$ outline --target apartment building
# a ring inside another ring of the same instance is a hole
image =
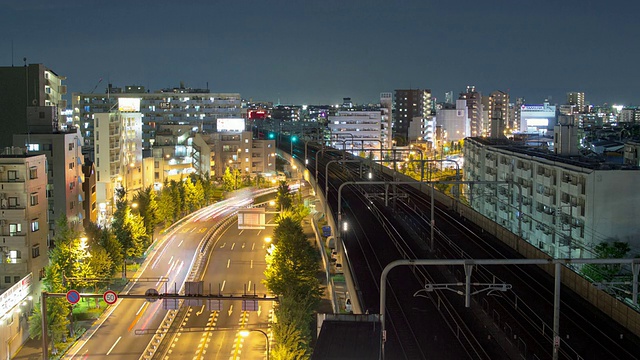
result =
[[[0,67],[0,121],[4,131],[0,132],[0,147],[12,146],[12,134],[27,133],[27,108],[33,106],[54,106],[57,115],[61,115],[60,111],[64,110],[68,103],[62,98],[67,92],[66,85],[62,84],[66,77],[59,75],[42,64],[26,64],[22,66],[6,66]],[[65,123],[65,118],[61,116],[61,123]]]
[[[82,172],[83,158],[81,152],[82,139],[77,128],[53,131],[52,124],[57,116],[56,107],[46,106],[44,107],[29,107],[27,113],[29,125],[29,133],[13,134],[13,145],[17,147],[23,147],[31,154],[45,154],[47,163],[47,177],[48,221],[52,239],[56,221],[64,214],[70,225],[80,232],[85,218],[84,205],[84,193],[82,187],[84,176]]]
[[[113,111],[109,113],[94,113],[94,153],[96,177],[96,201],[98,205],[98,222],[104,221],[112,212],[115,201],[115,189],[124,188],[128,198],[143,187],[142,177],[142,114],[138,112]]]
[[[0,264],[0,290],[7,289],[32,272],[37,283],[44,274],[44,268],[48,262],[48,235],[49,231],[47,219],[48,208],[46,191],[47,185],[46,155],[27,154],[22,148],[6,148],[0,157],[0,231],[2,235],[0,245],[0,255],[3,260]]]
[[[465,100],[468,110],[470,132],[473,137],[483,135],[483,129],[486,127],[483,125],[484,113],[484,107],[482,103],[482,96],[480,92],[475,90],[475,86],[467,86],[467,90],[459,95],[459,100]],[[486,132],[484,132],[485,136]]]
[[[73,109],[73,123],[81,129],[84,140],[83,152],[93,160],[94,148],[95,114],[113,112],[122,102],[118,99],[136,99],[139,104],[139,111],[142,115],[142,145],[145,150],[150,150],[158,127],[163,124],[187,124],[197,127],[199,131],[210,132],[216,131],[216,122],[218,118],[241,117],[242,113],[240,93],[214,93],[206,89],[199,89],[185,88],[183,84],[177,88],[164,89],[154,92],[147,92],[143,86],[128,86],[123,89],[109,85],[104,93],[73,93],[72,99]]]
[[[483,215],[515,233],[521,232],[522,238],[553,256],[566,258],[591,257],[593,247],[604,241],[628,241],[632,248],[640,246],[636,217],[640,215],[639,196],[634,192],[625,189],[633,189],[640,179],[640,172],[637,166],[619,165],[603,163],[578,156],[559,155],[529,148],[504,139],[476,138],[466,138],[464,149],[464,181],[496,181],[496,184],[467,186],[467,195],[472,207]]]
[[[439,104],[438,108],[436,111],[436,125],[441,128],[441,136],[438,140],[445,141],[454,141],[456,142],[462,140],[470,135],[470,122],[468,113],[468,109],[466,105],[466,100],[455,100],[455,106],[448,104]]]
[[[393,127],[393,137],[404,142],[409,142],[409,129],[411,122],[415,119],[426,119],[431,116],[432,108],[432,101],[431,90],[412,89],[406,90],[395,90],[394,101],[395,109]]]

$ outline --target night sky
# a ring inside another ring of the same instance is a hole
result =
[[[262,0],[152,1],[0,0],[0,66],[9,66],[13,63],[20,67],[25,56],[28,63],[42,63],[67,79],[68,92],[89,92],[103,79],[97,91],[103,91],[109,81],[116,86],[142,85],[151,90],[178,86],[182,80],[187,87],[209,88],[214,92],[240,92],[243,98],[293,104],[334,104],[349,96],[356,103],[378,102],[380,92],[406,88],[428,88],[441,101],[446,91],[460,92],[472,84],[485,95],[496,89],[509,91],[511,98],[525,97],[528,103],[540,103],[550,95],[552,103],[564,103],[567,91],[583,91],[589,103],[640,104],[640,93],[637,84],[640,79],[640,2],[633,0],[494,1],[368,0]]]

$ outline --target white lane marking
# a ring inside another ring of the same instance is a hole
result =
[[[253,268],[253,260],[251,260],[250,263],[250,268]]]
[[[221,249],[225,247],[226,246],[226,242],[224,243],[220,246]]]
[[[171,256],[171,257],[168,262],[168,264],[172,264],[171,263],[173,260],[174,256]]]
[[[231,267],[230,266],[230,259],[228,259],[227,268]]]
[[[197,316],[201,315],[204,311],[205,307],[205,305],[202,305],[202,309],[201,307],[200,311],[196,312],[196,316]]]
[[[242,247],[243,250],[245,248],[245,244],[247,244],[243,242]]]
[[[233,305],[230,305],[230,309],[228,311],[228,316],[232,316],[231,315],[233,311]]]
[[[225,281],[224,279],[220,290],[222,292],[224,289],[226,283],[226,279]]]
[[[231,250],[234,250],[235,244],[234,242],[231,247]]]
[[[136,313],[135,315],[137,316],[141,312],[143,308],[146,304],[147,303],[143,303],[139,309]]]
[[[122,336],[120,336],[109,350],[106,354],[107,355],[109,355],[114,348],[120,340],[121,340]]]
[[[251,287],[251,280],[249,280],[247,289],[250,291]]]
[[[240,235],[242,235],[244,231],[244,229],[240,231],[239,234]]]
[[[255,241],[252,245],[252,250],[251,248],[252,252],[255,248]]]
[[[183,241],[182,239],[178,245],[176,246],[179,247],[182,245]]]

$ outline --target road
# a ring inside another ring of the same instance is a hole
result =
[[[175,335],[171,348],[164,360],[231,359],[235,360],[264,358],[266,354],[266,338],[258,331],[251,332],[245,339],[240,334],[240,329],[261,330],[269,334],[269,324],[273,309],[273,301],[258,301],[258,311],[242,311],[242,300],[223,300],[220,310],[211,310],[204,303],[189,307],[188,312],[183,324]],[[204,293],[240,296],[254,293],[260,296],[268,292],[262,282],[266,265],[265,257],[268,245],[264,238],[271,236],[273,227],[268,227],[263,230],[238,229],[236,221],[217,240],[209,257],[202,279],[204,283]],[[267,222],[272,221],[272,216],[267,214]]]
[[[195,213],[158,240],[157,249],[146,259],[139,273],[139,278],[135,279],[125,289],[125,293],[142,294],[149,288],[155,288],[160,292],[180,290],[191,267],[199,245],[205,233],[220,220],[232,213],[240,206],[247,206],[251,200],[250,193],[214,204]],[[151,328],[158,328],[167,311],[163,309],[162,302],[149,303],[142,300],[120,299],[117,303],[108,309],[106,314],[100,319],[94,332],[90,331],[68,351],[64,358],[69,359],[138,359],[151,339],[151,335],[135,335],[135,331]]]

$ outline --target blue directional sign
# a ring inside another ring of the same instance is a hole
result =
[[[73,305],[74,304],[78,303],[80,299],[80,295],[78,291],[76,290],[69,290],[66,294],[66,298],[69,303]]]
[[[327,237],[331,236],[331,227],[329,226],[323,226],[322,228],[323,236]]]

